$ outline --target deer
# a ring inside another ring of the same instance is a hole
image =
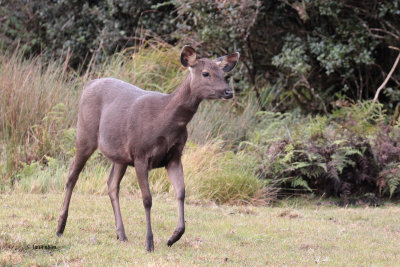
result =
[[[121,241],[127,241],[124,225],[122,220],[119,201],[120,183],[129,165],[134,167],[141,193],[146,219],[146,250],[150,252],[154,251],[153,234],[151,224],[152,197],[149,186],[148,173],[151,169],[164,167],[173,186],[178,204],[178,222],[176,228],[166,243],[169,247],[179,240],[185,231],[184,207],[185,193],[184,177],[181,156],[188,137],[187,125],[198,109],[200,102],[207,99],[229,99],[233,97],[233,92],[225,81],[224,74],[232,70],[237,64],[240,54],[237,52],[214,59],[198,58],[195,49],[187,45],[181,49],[180,60],[182,65],[189,70],[181,85],[171,94],[143,90],[129,83],[113,78],[101,78],[92,80],[86,85],[79,102],[76,138],[76,153],[70,168],[65,188],[65,195],[56,232],[57,236],[62,236],[66,225],[72,192],[77,182],[79,175],[87,161],[93,153],[97,149],[112,162],[112,168],[107,182],[109,195],[114,213],[117,239]]]

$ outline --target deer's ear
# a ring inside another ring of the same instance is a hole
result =
[[[189,67],[193,66],[197,63],[196,54],[195,50],[190,46],[189,45],[185,45],[182,49],[181,53],[181,57],[180,57],[182,65],[185,67]]]
[[[217,65],[225,72],[228,72],[232,70],[236,65],[240,56],[239,52],[236,52],[222,57],[220,57],[214,60]]]

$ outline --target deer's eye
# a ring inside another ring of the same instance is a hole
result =
[[[207,72],[202,72],[202,76],[205,77],[209,77],[210,74]]]

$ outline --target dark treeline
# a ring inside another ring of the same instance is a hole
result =
[[[94,54],[100,62],[106,56],[138,44],[145,38],[158,38],[173,44],[189,43],[201,50],[217,54],[237,50],[241,52],[242,66],[234,78],[239,91],[255,93],[262,108],[267,109],[273,107],[277,110],[282,111],[298,107],[305,112],[329,112],[334,105],[345,105],[350,101],[371,99],[389,72],[399,51],[395,51],[400,45],[400,0],[357,1],[297,0],[262,1],[244,0],[176,0],[168,1],[146,0],[95,1],[63,0],[54,1],[42,0],[0,0],[0,40],[2,48],[11,50],[18,45],[23,48],[27,56],[43,53],[48,57],[60,57],[69,51],[71,56],[70,63],[73,68],[87,64]],[[400,72],[396,71],[391,78],[380,98],[391,111],[399,101]]]

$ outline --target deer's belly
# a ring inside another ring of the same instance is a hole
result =
[[[103,154],[109,159],[114,162],[118,163],[123,164],[133,165],[133,159],[131,155],[128,145],[118,141],[108,140],[100,136],[98,142],[98,148],[102,154]]]
[[[151,140],[135,140],[135,142],[124,141],[112,135],[100,135],[98,141],[98,149],[109,159],[114,162],[134,166],[134,162],[135,158],[145,159],[148,164],[149,169],[164,167],[166,166],[173,152],[177,140],[173,139],[168,141],[165,136],[159,136]]]

